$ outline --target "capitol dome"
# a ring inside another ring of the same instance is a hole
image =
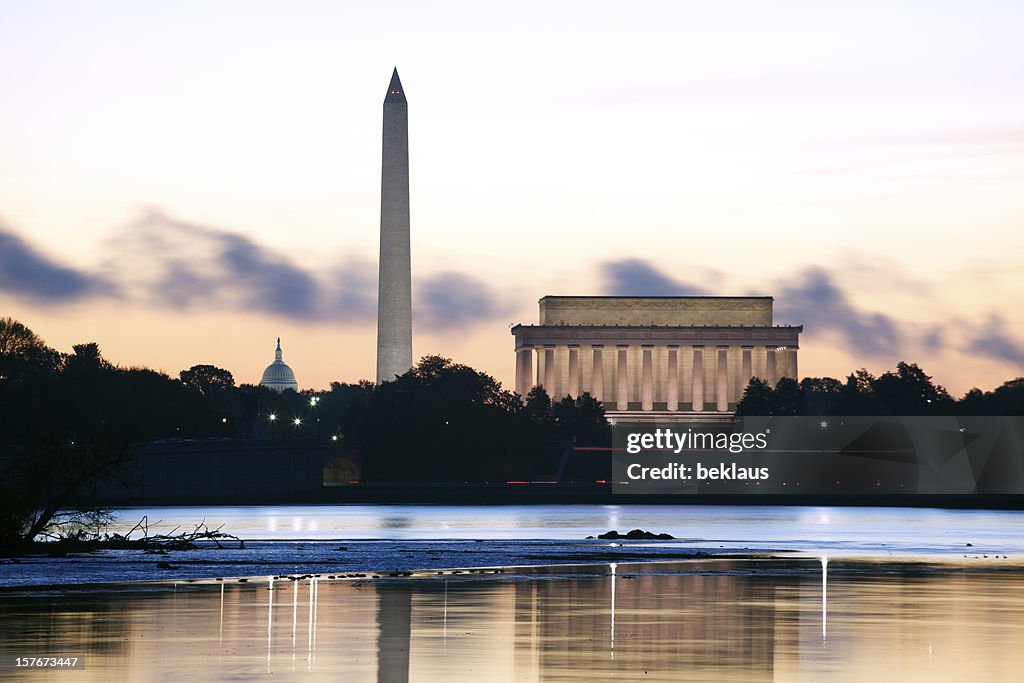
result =
[[[289,389],[298,392],[298,385],[294,373],[290,367],[283,362],[280,338],[278,338],[274,362],[265,369],[260,382],[260,386],[269,388],[279,393]]]

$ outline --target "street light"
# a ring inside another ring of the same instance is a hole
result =
[[[319,437],[319,419],[316,415],[315,410],[319,402],[320,398],[316,396],[312,396],[309,401],[309,403],[311,410],[311,416],[314,420],[315,424],[314,437],[317,438]]]

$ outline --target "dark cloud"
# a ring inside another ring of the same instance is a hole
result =
[[[963,321],[926,326],[923,330],[900,324],[896,318],[880,312],[865,311],[857,307],[832,275],[823,269],[812,267],[796,273],[793,278],[779,282],[774,292],[776,321],[804,325],[808,335],[815,337],[823,333],[836,333],[845,348],[855,353],[870,356],[904,355],[915,347],[934,355],[952,347],[950,329],[981,328],[986,331],[972,338],[963,350],[992,359],[1024,366],[1024,342],[1013,336],[1004,318],[998,315],[990,315],[986,326],[977,326]],[[643,260],[627,259],[604,264],[601,268],[607,282],[606,293],[619,295],[706,294],[703,289],[672,279]],[[885,286],[902,292],[909,291],[921,296],[930,296],[927,284],[907,278],[890,262],[872,270],[858,261],[843,264],[842,273],[863,279],[871,278]]]
[[[133,290],[158,303],[182,310],[198,307],[232,307],[298,319],[309,320],[331,315],[344,317],[347,311],[335,309],[329,304],[346,300],[346,293],[331,291],[331,284],[338,285],[339,279],[325,285],[320,276],[240,234],[217,228],[176,220],[152,209],[119,234],[109,245],[114,255],[108,268],[133,280]]]
[[[969,352],[1012,363],[1018,366],[1024,366],[1024,343],[1013,338],[1007,329],[1005,321],[1001,316],[992,314],[984,327],[984,333],[973,338],[967,348]]]
[[[642,259],[633,258],[603,263],[601,267],[601,274],[604,281],[604,293],[610,296],[666,296],[707,295],[708,291],[696,285],[676,280],[664,274],[647,261]]]
[[[243,289],[248,306],[271,313],[301,318],[319,317],[324,313],[321,287],[313,276],[279,256],[272,253],[240,235],[223,235],[219,236],[222,244],[221,259],[226,268],[225,279],[235,286]]]
[[[0,291],[55,304],[120,290],[126,300],[178,310],[225,310],[258,312],[291,319],[339,324],[367,324],[376,320],[377,270],[375,262],[354,256],[343,260],[340,265],[324,268],[308,267],[240,233],[176,219],[152,208],[105,242],[106,262],[93,272],[58,266],[12,234],[0,231]],[[416,321],[425,328],[462,329],[508,313],[508,309],[484,282],[462,273],[448,272],[415,281]]]
[[[940,351],[946,347],[946,336],[941,326],[935,325],[927,328],[921,339],[921,343],[924,349],[930,353],[935,353]]]
[[[836,332],[845,339],[848,347],[870,355],[886,354],[899,351],[905,340],[895,320],[891,317],[881,313],[864,312],[856,308],[827,272],[817,268],[810,268],[803,271],[794,282],[783,283],[775,295],[776,300],[775,313],[777,318],[784,321],[804,324],[809,331],[816,335],[821,332]]]
[[[485,283],[473,277],[461,273],[445,272],[424,279],[418,282],[416,289],[415,324],[430,329],[466,328],[508,313],[509,309]]]
[[[66,303],[97,295],[113,295],[116,289],[106,278],[55,263],[17,236],[0,228],[0,291],[40,302],[51,303]]]
[[[906,340],[895,320],[885,314],[866,312],[857,309],[828,273],[819,268],[807,268],[792,280],[783,282],[774,293],[776,320],[805,325],[808,333],[815,335],[826,332],[837,332],[851,349],[873,355],[897,351]],[[604,264],[600,269],[605,280],[605,293],[609,295],[629,296],[682,295],[708,295],[708,291],[702,287],[676,280],[660,271],[648,262],[640,259],[627,259]]]
[[[348,258],[338,266],[323,268],[306,266],[237,232],[175,219],[157,210],[150,210],[106,242],[110,257],[105,268],[124,282],[126,290],[145,302],[178,310],[211,309],[252,311],[298,320],[350,324],[372,321],[376,308],[375,266],[366,259]]]

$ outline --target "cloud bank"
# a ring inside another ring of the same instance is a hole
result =
[[[0,292],[5,292],[43,304],[56,304],[67,303],[97,295],[112,295],[116,293],[115,285],[102,276],[78,270],[55,262],[0,225]]]
[[[975,327],[985,332],[974,337],[964,346],[951,346],[947,340],[959,338],[957,334],[947,334],[943,324],[932,325],[922,330],[882,311],[862,309],[853,303],[853,298],[832,273],[818,267],[810,266],[773,285],[772,292],[775,297],[775,316],[777,320],[805,325],[805,334],[815,337],[832,333],[845,349],[857,356],[890,357],[894,354],[906,358],[919,349],[933,354],[948,350],[966,352],[992,360],[1024,365],[1024,342],[1013,337],[1004,318],[995,314],[990,315],[987,324]],[[704,289],[666,274],[649,261],[633,258],[603,263],[601,270],[604,294],[618,296],[702,295],[710,293]],[[870,276],[895,288],[906,289],[906,279],[890,266],[877,270]],[[853,264],[852,268],[859,277],[865,277],[864,264]],[[918,295],[927,296],[928,292],[919,290]]]
[[[109,299],[178,311],[223,310],[256,312],[299,321],[351,325],[371,324],[376,318],[377,269],[373,260],[357,257],[343,258],[339,266],[320,269],[310,268],[238,232],[176,219],[158,210],[149,210],[105,242],[106,259],[97,269],[78,269],[57,263],[0,225],[0,292],[46,305],[55,305]],[[447,272],[420,278],[414,284],[414,317],[427,328],[464,329],[489,321],[510,309],[484,281],[465,273]]]

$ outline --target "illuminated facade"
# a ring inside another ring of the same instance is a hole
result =
[[[533,386],[542,386],[553,399],[587,393],[602,401],[610,413],[680,414],[733,411],[751,377],[761,377],[774,386],[780,377],[798,379],[797,356],[801,326],[778,326],[773,324],[773,297],[578,297],[548,296],[541,299],[539,325],[515,325],[516,391],[524,397]]]

